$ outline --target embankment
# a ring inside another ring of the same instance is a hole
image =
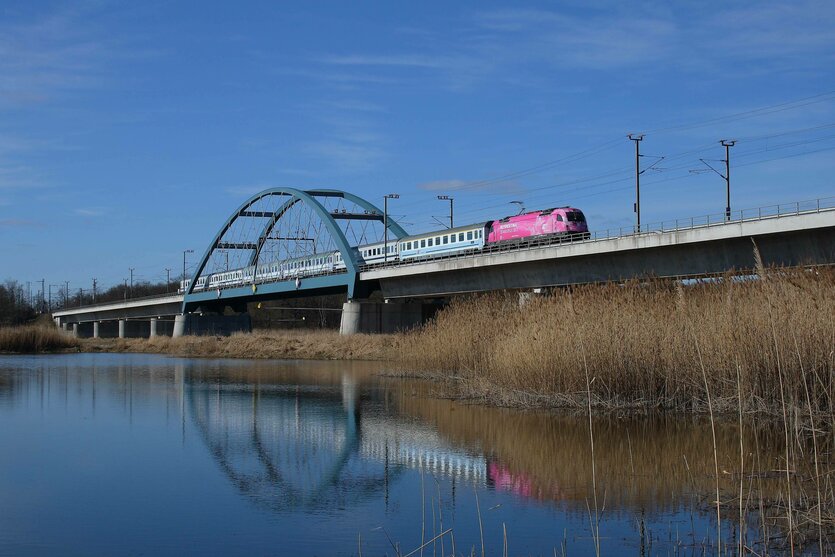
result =
[[[515,294],[490,295],[455,302],[426,327],[402,338],[397,356],[410,368],[429,371],[452,380],[458,395],[500,404],[585,408],[591,395],[591,405],[603,408],[708,411],[708,392],[715,411],[736,411],[739,403],[745,411],[779,411],[784,401],[787,407],[828,414],[835,410],[835,270],[769,272],[762,281],[727,277],[723,280],[682,286],[665,281],[575,287],[534,299],[521,307]]]
[[[66,351],[79,348],[79,341],[57,329],[51,323],[47,325],[34,325],[14,327],[6,327],[0,328],[0,353],[33,353]]]
[[[85,339],[81,341],[82,350],[89,352],[136,352],[168,354],[185,357],[275,359],[364,360],[395,360],[398,335],[362,335],[342,336],[332,331],[256,331],[246,334],[236,334],[226,337],[204,336],[189,336],[177,338],[157,337],[150,339]]]

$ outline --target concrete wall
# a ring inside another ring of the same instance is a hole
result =
[[[434,315],[441,305],[433,303],[405,303],[393,302],[389,303],[360,300],[354,300],[344,303],[340,328],[340,334],[347,334],[366,333],[370,334],[385,333],[393,333],[410,329],[419,326]]]
[[[214,335],[227,336],[236,332],[251,332],[251,319],[248,313],[233,315],[217,315],[211,314],[207,315],[193,314],[188,314],[182,317],[184,322],[183,327],[182,334],[187,335]]]
[[[366,278],[378,278],[386,298],[442,296],[461,293],[554,286],[655,276],[664,277],[720,273],[733,269],[751,269],[755,264],[752,237],[737,237],[696,243],[666,244],[649,247],[596,252],[588,245],[564,246],[481,255],[471,258],[444,260],[365,273]],[[785,265],[824,264],[835,262],[835,229],[829,228],[760,236],[755,238],[765,264]]]

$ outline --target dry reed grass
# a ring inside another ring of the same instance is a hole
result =
[[[227,337],[213,336],[156,337],[152,339],[86,339],[82,341],[82,349],[86,351],[159,353],[187,357],[270,359],[367,360],[393,359],[398,336],[394,335],[359,335],[343,336],[333,331],[256,331],[251,333],[232,335]]]
[[[833,414],[835,404],[835,270],[771,272],[767,280],[736,281],[727,276],[722,282],[681,287],[664,281],[583,286],[537,298],[520,308],[515,294],[493,294],[454,302],[421,330],[403,338],[399,357],[412,368],[436,372],[457,382],[459,394],[505,404],[584,408],[589,399],[581,346],[592,380],[589,390],[593,407],[707,411],[706,383],[716,412],[735,412],[740,403],[744,411],[780,413],[781,391],[789,408],[807,410],[804,377],[812,389],[810,404],[814,415]]]
[[[38,325],[28,325],[30,326],[10,327],[0,328],[0,352],[11,353],[27,353],[54,352],[77,348],[80,344],[75,338],[55,328]]]

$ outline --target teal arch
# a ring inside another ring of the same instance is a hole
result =
[[[349,297],[353,297],[353,292],[358,276],[358,264],[357,257],[344,234],[329,211],[315,197],[341,197],[353,202],[372,214],[381,215],[382,213],[378,207],[356,195],[341,190],[329,189],[311,190],[305,191],[294,188],[278,187],[264,190],[252,196],[237,208],[220,229],[204,253],[185,293],[183,305],[184,311],[198,279],[204,271],[209,259],[225,234],[238,218],[244,217],[247,210],[255,203],[268,196],[289,196],[289,199],[273,212],[268,223],[263,229],[250,261],[250,265],[255,264],[262,247],[276,223],[292,206],[299,202],[303,202],[317,214],[331,234],[341,254],[347,270],[347,284]],[[387,227],[398,239],[407,235],[404,229],[392,220],[388,220]]]
[[[377,207],[363,198],[341,190],[331,189],[321,189],[317,190],[308,190],[307,193],[316,197],[340,197],[348,200],[358,205],[364,209],[370,214],[375,215],[382,215],[382,211]],[[280,219],[293,205],[300,200],[297,198],[292,198],[286,202],[276,211],[259,236],[258,244],[250,260],[249,265],[254,265],[257,261],[263,246],[272,230]],[[387,219],[387,229],[394,234],[397,239],[403,238],[408,235],[404,229],[392,219]]]

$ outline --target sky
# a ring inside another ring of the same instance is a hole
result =
[[[134,279],[155,282],[182,271],[183,249],[202,254],[228,216],[251,195],[268,187],[344,188],[381,206],[384,194],[399,193],[389,211],[410,233],[440,228],[449,208],[437,195],[454,196],[456,225],[515,214],[518,200],[529,210],[566,205],[582,208],[593,231],[633,225],[635,147],[626,134],[644,133],[642,166],[657,165],[641,177],[643,223],[724,212],[725,181],[699,161],[703,157],[722,170],[720,139],[737,139],[731,151],[732,209],[835,196],[835,3],[829,1],[685,2],[298,2],[40,2],[0,1],[0,278],[90,289],[95,277],[100,288],[121,283],[134,268]]]

